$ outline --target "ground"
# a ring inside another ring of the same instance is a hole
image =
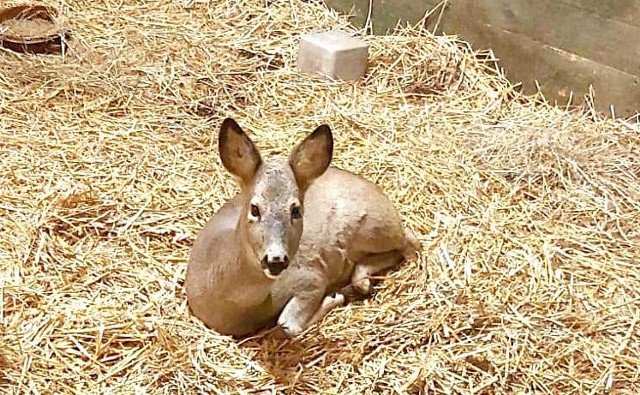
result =
[[[542,97],[524,97],[464,42],[415,30],[398,31],[394,36],[370,37],[370,66],[364,79],[354,83],[329,82],[296,72],[295,59],[299,33],[337,27],[351,30],[346,20],[313,1],[87,1],[62,0],[53,2],[74,34],[64,56],[31,56],[0,51],[0,345],[0,388],[4,394],[254,393],[419,394],[448,393],[639,393],[640,274],[636,268],[640,252],[640,138],[637,125],[621,120],[605,120],[589,108],[571,112],[549,106]],[[183,284],[190,246],[205,222],[238,189],[216,156],[216,134],[222,118],[233,115],[267,155],[281,155],[322,122],[331,124],[336,138],[334,164],[359,173],[382,186],[425,248],[420,257],[385,276],[372,299],[337,309],[299,338],[281,341],[265,333],[240,342],[214,333],[188,314]]]

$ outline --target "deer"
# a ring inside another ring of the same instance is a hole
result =
[[[191,314],[218,333],[235,337],[244,337],[271,327],[291,339],[321,320],[334,308],[344,306],[354,294],[365,298],[373,294],[372,276],[413,258],[423,249],[411,230],[404,227],[398,211],[377,185],[356,174],[331,166],[334,142],[331,128],[325,124],[319,126],[290,152],[288,159],[269,158],[263,159],[257,147],[233,118],[225,118],[221,124],[218,137],[218,150],[223,167],[237,179],[240,191],[217,211],[198,234],[190,252],[185,281],[187,301]]]

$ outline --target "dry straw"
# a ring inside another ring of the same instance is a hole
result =
[[[406,28],[389,37],[369,37],[371,66],[365,79],[356,83],[329,83],[297,72],[294,63],[299,33],[336,27],[351,30],[345,19],[314,1],[90,1],[62,0],[54,3],[75,36],[64,56],[32,56],[0,51],[0,392],[11,394],[273,393],[396,394],[474,393],[640,394],[640,274],[636,266],[640,255],[640,138],[635,124],[598,118],[590,108],[569,112],[521,95],[462,41]],[[421,258],[386,276],[373,299],[337,310],[299,339],[284,342],[264,334],[240,343],[207,330],[187,313],[183,284],[189,247],[209,216],[237,189],[220,165],[215,146],[217,129],[223,116],[235,116],[268,154],[283,154],[322,121],[332,124],[336,138],[335,164],[360,173],[383,187],[426,248]]]

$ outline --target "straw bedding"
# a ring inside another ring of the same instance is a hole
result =
[[[640,389],[640,274],[636,267],[640,253],[640,140],[636,123],[602,119],[589,108],[570,112],[549,106],[539,97],[524,97],[463,42],[407,27],[388,37],[365,37],[371,45],[369,74],[357,83],[326,82],[297,72],[294,63],[299,33],[338,27],[351,30],[345,19],[312,1],[87,1],[61,0],[55,3],[75,36],[64,56],[37,57],[0,52],[0,386],[1,392],[42,394],[241,393],[431,394],[436,393],[638,393]],[[319,123],[330,122],[336,134],[335,164],[359,173],[382,186],[426,249],[421,257],[388,274],[377,286],[374,298],[335,311],[297,340],[283,341],[264,334],[239,342],[207,330],[188,314],[183,285],[190,245],[208,217],[238,190],[216,157],[216,133],[224,116],[235,116],[267,155],[284,154]]]

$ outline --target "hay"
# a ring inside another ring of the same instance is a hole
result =
[[[414,29],[401,29],[392,37],[369,37],[371,66],[367,77],[359,83],[329,83],[295,72],[296,37],[302,32],[337,27],[350,29],[345,20],[312,1],[134,1],[120,2],[59,0],[52,5],[59,7],[75,38],[64,57],[39,57],[0,52],[0,298],[0,387],[3,393],[63,394],[80,393],[349,393],[638,393],[640,389],[639,357],[640,273],[636,267],[640,253],[640,140],[636,123],[601,119],[591,108],[568,111],[548,106],[541,97],[525,98],[463,42]],[[320,122],[331,122],[336,134],[335,163],[381,184],[426,247],[422,257],[385,277],[372,300],[338,309],[296,341],[281,341],[264,334],[238,343],[206,329],[187,313],[183,284],[189,247],[207,219],[237,188],[219,164],[214,140],[222,117],[235,116],[268,154],[282,154]]]

